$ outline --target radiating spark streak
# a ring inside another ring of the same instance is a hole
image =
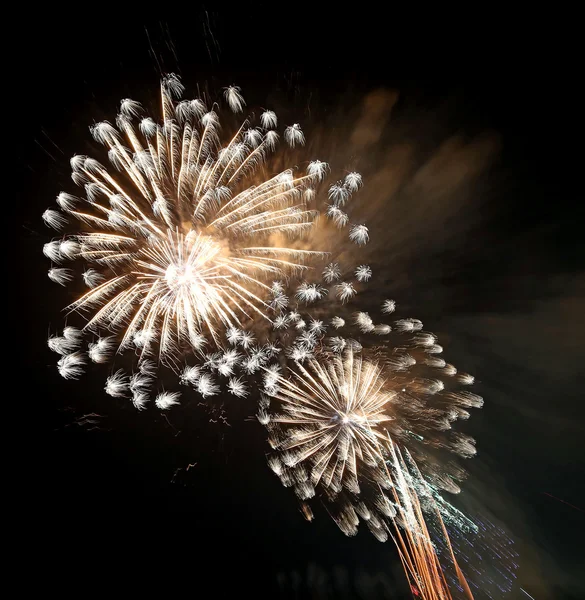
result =
[[[395,504],[406,519],[406,526],[400,527],[393,516],[391,518],[395,532],[392,536],[398,550],[406,575],[412,587],[418,591],[423,600],[451,600],[451,594],[428,529],[417,493],[408,482],[405,475],[409,471],[400,451],[388,435],[385,446],[391,455],[389,463],[393,468],[393,475],[385,462],[384,467],[388,480],[393,482],[391,493]],[[461,587],[469,600],[473,600],[473,595],[455,557],[447,531],[437,507],[433,503],[433,508],[439,523],[445,540]],[[411,462],[417,480],[426,485],[417,467]]]
[[[555,496],[551,494],[546,492],[542,492],[542,494],[552,498],[564,504],[568,505],[568,506],[581,512],[585,512],[585,510]]]

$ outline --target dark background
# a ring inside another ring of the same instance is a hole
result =
[[[87,152],[91,122],[113,117],[119,98],[154,99],[161,70],[182,73],[188,92],[201,80],[217,88],[234,83],[243,86],[248,104],[257,105],[276,87],[289,99],[327,114],[340,100],[382,87],[400,91],[393,118],[444,120],[439,131],[473,136],[485,130],[498,134],[502,145],[495,165],[482,181],[485,217],[449,254],[409,255],[410,284],[399,299],[436,332],[449,331],[449,358],[476,374],[487,405],[469,421],[480,450],[471,467],[470,491],[486,502],[485,510],[504,524],[519,551],[517,581],[508,598],[548,598],[583,598],[583,434],[585,255],[583,251],[582,188],[573,182],[582,150],[574,79],[532,39],[533,53],[494,50],[463,46],[442,61],[431,48],[425,66],[433,68],[434,79],[422,79],[406,58],[421,48],[415,38],[400,43],[383,28],[345,18],[283,19],[265,11],[195,11],[186,22],[132,24],[83,20],[15,21],[21,45],[13,51],[20,64],[7,94],[13,99],[5,119],[18,121],[18,148],[21,169],[18,214],[10,226],[18,229],[23,249],[19,286],[26,293],[16,312],[25,315],[26,373],[21,392],[31,422],[39,422],[41,436],[29,442],[34,456],[27,461],[24,539],[34,566],[23,584],[64,594],[85,593],[100,585],[114,592],[163,584],[165,591],[217,597],[285,597],[277,575],[297,571],[303,588],[298,597],[319,597],[315,580],[339,567],[349,579],[347,597],[376,597],[365,576],[385,576],[395,598],[408,596],[394,550],[363,532],[354,539],[345,538],[323,513],[310,525],[299,514],[294,498],[266,468],[264,432],[253,420],[234,419],[228,427],[212,426],[196,403],[166,420],[154,411],[136,412],[102,393],[103,377],[91,375],[75,383],[60,379],[45,341],[49,326],[57,327],[66,296],[47,280],[42,245],[50,237],[39,216],[60,190],[73,191],[68,161],[72,154]],[[440,277],[431,274],[428,263],[447,263]]]

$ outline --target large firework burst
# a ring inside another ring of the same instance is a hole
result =
[[[76,156],[71,160],[73,181],[85,189],[85,199],[61,192],[57,199],[59,210],[49,209],[42,215],[48,226],[63,230],[70,215],[83,225],[84,230],[44,244],[44,253],[53,263],[48,277],[63,285],[73,279],[73,270],[59,266],[68,259],[84,264],[83,281],[90,289],[68,307],[69,312],[82,313],[86,320],[82,332],[96,336],[90,347],[89,358],[104,363],[114,350],[137,349],[141,359],[152,358],[173,362],[181,353],[201,353],[208,342],[220,350],[235,338],[243,341],[242,327],[256,319],[270,321],[272,295],[267,280],[306,268],[306,260],[321,253],[299,248],[294,241],[310,227],[316,212],[308,209],[305,201],[313,197],[313,187],[323,178],[327,165],[319,161],[310,162],[305,175],[297,175],[291,169],[272,174],[262,168],[267,158],[278,142],[276,113],[264,110],[257,128],[246,119],[225,145],[221,144],[219,114],[200,100],[174,102],[183,89],[178,78],[172,74],[161,81],[162,124],[145,115],[139,102],[123,99],[115,127],[106,121],[90,128],[95,139],[107,147],[109,160],[121,175],[117,175],[93,158]],[[64,377],[78,377],[84,358],[78,352],[83,336],[77,334],[75,339],[51,338],[50,346],[65,356],[59,366]],[[237,87],[226,88],[226,99],[233,112],[241,112],[244,102]],[[291,147],[305,142],[301,128],[296,124],[285,129],[285,138]]]

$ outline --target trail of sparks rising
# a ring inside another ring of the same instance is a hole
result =
[[[390,455],[386,469],[387,476],[394,482],[391,489],[393,503],[396,510],[396,516],[390,516],[395,531],[391,535],[397,548],[406,575],[412,590],[423,600],[451,600],[452,596],[428,528],[416,487],[412,485],[413,478],[419,485],[426,485],[415,463],[410,459],[410,470],[400,450],[388,436],[386,447]],[[449,557],[454,567],[458,582],[467,600],[473,600],[474,597],[460,568],[452,548],[448,534],[437,505],[433,504],[432,508],[440,525],[440,532],[449,550]]]

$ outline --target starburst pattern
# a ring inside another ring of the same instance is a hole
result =
[[[331,515],[345,534],[355,535],[360,518],[381,542],[392,536],[398,547],[407,573],[425,598],[445,598],[442,574],[420,510],[432,508],[442,518],[465,528],[472,525],[441,497],[441,489],[456,493],[465,471],[439,455],[445,450],[468,458],[475,453],[474,440],[452,429],[452,422],[469,417],[469,409],[483,404],[480,397],[456,386],[473,384],[473,376],[461,373],[440,356],[443,349],[418,320],[406,318],[382,324],[367,312],[350,310],[358,293],[373,276],[368,264],[344,266],[335,261],[314,271],[319,281],[305,279],[309,262],[326,254],[300,243],[315,221],[316,187],[326,179],[330,166],[319,160],[308,161],[305,173],[262,168],[279,142],[276,113],[264,109],[256,127],[248,118],[229,137],[221,134],[219,109],[200,99],[177,101],[184,89],[178,77],[170,74],[161,81],[162,122],[146,116],[140,103],[124,98],[114,125],[104,121],[91,127],[93,138],[105,146],[112,169],[85,155],[71,158],[72,180],[84,189],[84,198],[61,191],[56,200],[58,209],[49,208],[41,215],[47,227],[65,231],[71,218],[79,222],[81,230],[43,244],[43,254],[52,262],[48,278],[63,286],[74,280],[75,270],[61,266],[66,262],[83,263],[82,281],[88,289],[68,307],[86,321],[82,331],[70,326],[48,340],[48,347],[59,355],[58,371],[67,380],[80,377],[87,362],[108,363],[129,349],[133,365],[128,369],[111,370],[104,391],[143,410],[153,397],[156,408],[165,411],[180,403],[181,392],[153,391],[158,364],[172,367],[181,382],[206,399],[220,394],[222,382],[230,395],[244,400],[252,391],[246,376],[255,377],[260,391],[256,417],[268,430],[273,450],[268,464],[287,487],[294,487],[306,518],[313,519],[309,501],[319,492],[332,503]],[[326,216],[339,230],[350,224],[346,205],[363,186],[362,176],[353,170],[328,187]],[[234,114],[242,113],[246,104],[239,87],[232,85],[223,89],[224,99]],[[305,146],[305,136],[298,122],[285,128],[283,138],[292,149]],[[368,243],[370,234],[366,224],[351,224],[347,238],[360,247]],[[383,315],[394,314],[396,302],[387,299],[380,308]],[[336,303],[339,315],[324,314],[323,302]],[[90,335],[87,351],[82,350],[83,337]],[[249,331],[259,321],[271,326]],[[328,260],[340,260],[341,252]]]
[[[350,350],[343,357],[334,357],[324,363],[311,358],[305,366],[299,364],[291,373],[291,378],[278,377],[279,390],[273,397],[281,403],[284,414],[274,415],[272,423],[286,425],[286,433],[281,439],[277,433],[272,438],[272,445],[283,452],[285,464],[291,468],[304,462],[308,464],[309,480],[312,486],[320,485],[337,494],[344,488],[359,492],[358,473],[361,464],[373,466],[379,465],[382,457],[377,449],[376,437],[385,435],[379,426],[390,419],[385,412],[385,408],[392,398],[392,393],[385,391],[380,369],[375,363],[364,361]]]
[[[387,440],[391,439],[413,457],[436,498],[444,520],[458,528],[473,529],[473,525],[439,496],[442,491],[457,493],[461,490],[457,482],[465,477],[465,472],[447,453],[452,453],[467,458],[475,454],[474,440],[453,428],[454,421],[470,417],[469,409],[482,407],[482,399],[472,392],[457,388],[473,384],[473,377],[458,373],[457,369],[440,356],[443,350],[432,333],[424,331],[421,320],[395,317],[391,323],[380,323],[368,312],[350,310],[343,301],[336,307],[341,313],[329,320],[330,327],[338,332],[328,337],[324,321],[318,332],[326,337],[317,339],[306,324],[312,318],[301,311],[319,310],[319,302],[330,302],[331,295],[323,294],[314,306],[296,309],[293,322],[305,325],[294,333],[285,357],[292,361],[288,374],[278,375],[277,390],[269,392],[273,398],[272,408],[261,420],[267,422],[271,445],[277,452],[271,459],[280,461],[281,480],[289,487],[300,481],[303,485],[295,488],[306,514],[312,513],[308,507],[307,484],[319,488],[332,503],[331,511],[344,533],[354,535],[357,525],[355,515],[359,513],[379,540],[387,539],[387,531],[378,527],[384,508],[376,502],[381,490],[392,484],[385,469],[388,452]],[[351,397],[352,384],[370,382],[366,394],[375,410],[362,421],[355,414],[339,408]],[[379,312],[383,315],[393,314],[397,308],[394,300],[385,300]],[[333,283],[331,288],[338,288],[341,284]],[[366,373],[375,375],[368,381]]]
[[[177,77],[171,74],[161,82],[162,124],[144,115],[141,104],[131,99],[122,100],[115,127],[106,121],[90,128],[95,139],[107,147],[109,160],[120,175],[91,157],[75,156],[71,161],[73,181],[85,188],[85,199],[62,191],[57,198],[59,209],[49,209],[42,215],[47,225],[61,230],[70,216],[81,223],[83,231],[44,244],[43,253],[56,265],[66,260],[88,263],[81,277],[89,290],[70,305],[68,310],[83,315],[87,321],[83,331],[99,335],[107,329],[109,342],[92,342],[91,357],[96,362],[106,362],[117,340],[117,351],[136,348],[142,361],[152,355],[173,366],[181,353],[201,353],[208,343],[220,348],[227,333],[227,341],[248,348],[252,339],[243,329],[255,319],[271,321],[270,311],[285,309],[288,299],[282,291],[271,295],[267,280],[284,273],[299,273],[306,268],[306,261],[321,255],[319,251],[303,250],[277,242],[284,236],[292,239],[304,235],[317,213],[306,208],[303,194],[322,180],[327,164],[313,160],[304,176],[287,169],[263,180],[258,171],[275,146],[277,117],[271,110],[262,113],[260,128],[255,128],[247,121],[222,145],[218,113],[199,100],[173,101],[184,89]],[[239,87],[231,86],[225,89],[226,102],[234,112],[241,112],[245,104]],[[74,270],[52,265],[48,277],[62,286],[74,280]],[[304,136],[298,123],[286,129],[285,138],[292,146],[304,144]]]

